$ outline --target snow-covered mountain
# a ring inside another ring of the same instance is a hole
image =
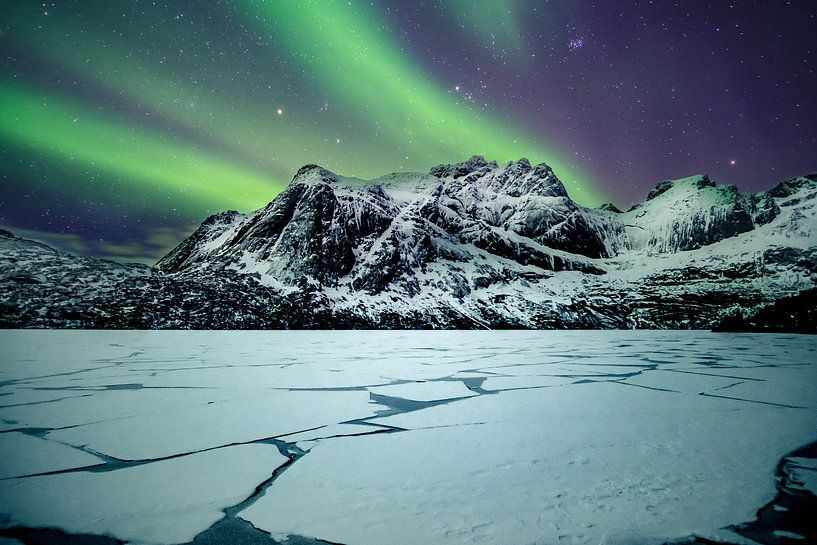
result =
[[[157,263],[156,269],[121,284],[150,286],[152,304],[162,308],[152,320],[139,319],[138,327],[708,327],[727,315],[734,316],[816,287],[817,269],[817,174],[787,180],[766,193],[746,194],[732,186],[716,185],[705,175],[658,183],[644,202],[623,213],[610,204],[593,210],[575,204],[547,164],[532,165],[525,159],[501,165],[476,156],[463,163],[436,166],[427,173],[396,173],[368,181],[342,177],[313,164],[300,169],[287,188],[263,209],[247,214],[230,211],[211,216],[187,239]],[[7,263],[0,268],[12,272],[0,286],[0,303],[9,325],[52,325],[60,322],[14,318],[25,301],[11,276],[24,274],[25,260]],[[146,308],[136,293],[126,303],[103,303],[99,309]],[[3,256],[25,241],[0,237]],[[90,309],[79,325],[100,325]],[[127,326],[131,311],[112,321]]]

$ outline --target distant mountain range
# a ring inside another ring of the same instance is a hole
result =
[[[286,189],[264,208],[246,215],[231,210],[210,217],[188,238],[151,268],[75,256],[0,232],[0,326],[7,327],[178,328],[677,328],[814,329],[814,306],[797,303],[814,297],[817,274],[817,173],[786,180],[766,192],[747,194],[730,185],[717,185],[704,175],[659,183],[643,202],[623,213],[610,204],[592,210],[575,204],[554,172],[545,164],[532,165],[525,159],[501,165],[476,156],[463,163],[436,166],[427,173],[394,173],[370,181],[341,177],[313,164],[301,168]]]

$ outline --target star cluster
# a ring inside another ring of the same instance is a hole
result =
[[[575,200],[591,206],[610,199],[623,208],[640,199],[658,180],[703,172],[748,191],[764,189],[780,179],[814,170],[817,153],[817,58],[813,38],[817,4],[805,1],[665,2],[661,1],[601,2],[585,0],[316,1],[151,1],[15,2],[3,0],[0,27],[0,224],[16,232],[89,254],[152,261],[210,213],[230,208],[246,211],[268,203],[302,164],[317,163],[346,176],[372,177],[392,171],[417,170],[479,154],[500,161],[523,158],[550,163]]]

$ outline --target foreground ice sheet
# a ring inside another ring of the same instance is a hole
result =
[[[138,543],[186,543],[223,517],[239,516],[278,539],[295,534],[345,544],[484,543],[659,543],[691,536],[723,537],[723,528],[754,519],[756,509],[773,499],[775,468],[781,457],[817,437],[817,339],[803,336],[728,335],[692,332],[132,332],[0,331],[0,522],[0,526],[55,527],[71,533],[105,534]],[[814,489],[814,463],[803,458],[796,473],[805,489]],[[272,474],[292,458],[287,471]]]

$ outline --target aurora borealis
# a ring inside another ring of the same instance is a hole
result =
[[[303,164],[317,163],[343,175],[369,178],[393,171],[416,170],[481,154],[501,162],[522,157],[551,164],[575,200],[591,206],[610,199],[624,207],[642,198],[656,181],[701,172],[745,190],[764,190],[777,180],[817,169],[816,61],[812,29],[817,8],[810,2],[732,2],[675,4],[668,2],[617,2],[504,0],[492,2],[461,0],[404,2],[322,1],[87,1],[34,3],[3,0],[0,27],[0,151],[1,171],[0,225],[24,236],[34,236],[75,252],[152,262],[210,213],[231,208],[246,211],[267,204]]]

